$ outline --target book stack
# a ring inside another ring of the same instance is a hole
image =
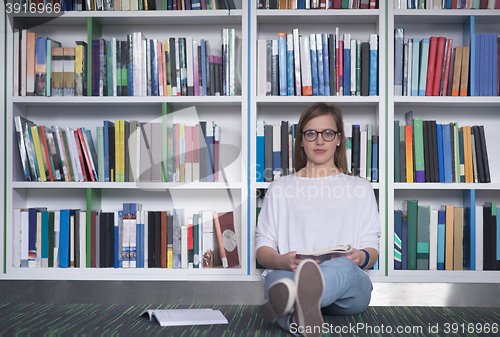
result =
[[[338,26],[335,34],[309,34],[301,37],[298,29],[293,29],[293,32],[288,34],[284,32],[279,33],[279,39],[271,40],[258,39],[258,84],[257,91],[259,96],[311,96],[374,96],[378,95],[378,34],[370,34],[368,42],[351,39],[350,34],[341,35]]]
[[[372,0],[356,0],[352,1],[344,0],[258,0],[257,5],[257,9],[378,9],[378,1]]]
[[[14,209],[13,260],[13,267],[66,268],[196,268],[231,267],[239,265],[238,248],[238,240],[235,233],[233,216],[232,212],[199,211],[186,218],[183,209],[174,209],[170,211],[142,211],[142,205],[135,203],[123,203],[123,209],[109,212],[72,209],[48,210],[44,208]]]
[[[485,138],[484,126],[480,125],[459,127],[458,123],[438,124],[434,121],[425,121],[420,118],[413,118],[413,111],[405,113],[406,125],[400,125],[399,121],[394,121],[394,128],[395,182],[407,182],[472,183],[487,183],[491,182],[488,156]]]
[[[433,210],[427,205],[422,205],[416,200],[407,200],[403,201],[404,210],[394,210],[394,270],[500,270],[500,255],[498,251],[497,233],[500,228],[500,222],[497,216],[498,209],[495,203],[485,203],[484,206],[458,207],[451,205],[442,206],[440,210]]]
[[[500,1],[496,0],[452,0],[454,1],[449,0],[445,1],[439,0],[433,0],[429,1],[421,0],[394,0],[394,9],[435,9],[439,10],[444,9],[500,9]]]
[[[164,182],[217,182],[221,180],[220,153],[219,147],[221,131],[220,127],[212,121],[201,121],[195,126],[190,126],[180,123],[165,125],[159,122],[144,123],[136,121],[117,120],[113,121],[104,121],[103,126],[96,129],[97,139],[93,139],[91,131],[82,127],[77,129],[39,126],[24,117],[16,116],[14,120],[25,181],[61,181],[130,182],[147,182],[151,181]]]
[[[295,172],[295,163],[294,159],[295,147],[295,141],[297,134],[297,124],[291,124],[289,127],[289,121],[282,121],[280,125],[268,125],[263,121],[257,121],[256,154],[256,182],[270,182],[278,178]],[[379,156],[378,142],[379,136],[374,134],[372,124],[368,124],[362,129],[359,125],[348,122],[344,122],[344,127],[346,147],[347,166],[352,174],[359,176],[366,179],[371,182],[378,182],[378,154]]]
[[[72,1],[64,0],[62,2],[62,11],[83,11],[81,10],[89,11],[127,11],[150,10],[156,10],[156,0],[132,0],[128,1],[112,0],[93,0],[89,1],[77,0]]]
[[[211,51],[208,40],[195,41],[192,37],[180,38],[169,38],[163,43],[155,39],[149,39],[139,32],[127,35],[127,41],[120,41],[115,38],[107,41],[103,38],[92,40],[90,45],[82,41],[77,41],[75,48],[61,48],[61,44],[48,38],[40,37],[26,29],[20,30],[16,29],[14,33],[14,95],[23,96],[204,96],[233,96],[241,94],[240,73],[236,55],[239,47],[239,40],[234,29],[221,29],[221,52]],[[91,58],[87,61],[87,48],[91,48]],[[87,80],[87,71],[90,67],[92,77]]]
[[[453,40],[442,37],[434,37],[419,39],[415,38],[404,41],[404,32],[402,28],[395,29],[395,63],[394,92],[395,96],[500,96],[499,82],[500,70],[500,58],[497,51],[500,45],[500,38],[495,34],[475,34],[473,29],[475,20],[472,16],[464,28],[467,32],[468,40],[464,37],[464,47],[453,47]]]

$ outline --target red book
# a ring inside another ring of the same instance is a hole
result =
[[[376,1],[374,0],[370,0],[370,9],[376,9]]]
[[[335,64],[336,69],[335,73],[336,79],[336,91],[335,89],[336,95],[339,95],[340,91],[340,80],[339,82],[340,76],[339,60],[340,48],[340,42],[337,38],[336,44],[337,43],[339,47],[336,46],[336,50],[335,51],[336,55],[335,59],[336,65]]]
[[[361,2],[359,6],[360,9],[369,9],[369,6],[368,2]]]
[[[495,0],[495,4],[494,9],[500,9],[500,0]]]
[[[452,0],[452,4],[451,9],[457,9],[457,0]]]
[[[91,211],[91,253],[90,251],[91,257],[91,268],[96,268],[96,222],[97,212],[95,211]]]
[[[54,181],[53,176],[52,168],[50,163],[50,159],[47,145],[46,140],[44,128],[43,126],[39,126],[39,136],[42,142],[42,151],[46,152],[45,153],[48,169],[49,173],[50,181]],[[56,164],[55,162],[54,165]]]
[[[320,9],[326,9],[326,0],[320,0]]]
[[[77,153],[79,158],[80,163],[83,177],[84,181],[88,181],[86,172],[85,165],[79,138],[78,131],[74,130],[76,131],[73,131],[74,135],[73,134],[74,137],[77,149]]]
[[[333,4],[333,8],[336,9],[341,9],[341,6],[342,0],[334,0]]]
[[[94,178],[92,164],[90,160],[90,153],[87,148],[83,134],[81,128],[78,128],[77,130],[81,145],[81,150],[83,154],[83,156],[87,165],[88,170],[91,181],[96,181],[95,176]]]
[[[433,86],[436,69],[436,64],[437,42],[437,37],[431,37],[430,39],[429,56],[429,60],[427,72],[426,91],[426,96],[432,96],[433,94]]]
[[[480,9],[487,9],[488,7],[488,0],[480,0]]]
[[[446,42],[446,38],[444,37],[439,37],[438,40],[437,53],[436,68],[434,80],[432,96],[439,96],[440,94],[441,83],[443,72],[444,55]]]

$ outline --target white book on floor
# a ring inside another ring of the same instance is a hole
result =
[[[139,316],[149,316],[150,321],[157,321],[162,326],[176,326],[199,325],[228,324],[227,320],[220,310],[206,309],[157,309],[155,310],[146,310]]]

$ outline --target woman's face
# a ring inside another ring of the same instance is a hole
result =
[[[304,149],[309,166],[312,164],[319,167],[325,167],[326,169],[335,168],[334,159],[334,155],[338,145],[340,145],[341,135],[334,132],[338,131],[334,118],[329,114],[316,117],[310,120],[303,128],[302,132],[312,131],[321,132],[328,130],[333,130],[335,135],[334,139],[330,141],[325,141],[325,137],[328,140],[331,138],[332,134],[327,132],[320,134],[316,134],[317,138],[313,141],[309,141],[306,139],[306,135],[302,134],[301,139],[301,144]],[[314,138],[314,133],[310,133],[310,137]]]

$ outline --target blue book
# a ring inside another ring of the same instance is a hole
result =
[[[28,232],[28,267],[36,267],[36,243],[37,221],[37,208],[30,208],[28,212],[29,231]]]
[[[350,94],[350,77],[351,73],[350,69],[351,61],[350,38],[350,34],[344,34],[344,46],[343,61],[344,65],[343,72],[343,80],[344,96],[349,96]],[[371,58],[372,51],[370,47],[370,56]],[[370,66],[372,65],[370,61]]]
[[[293,39],[293,35],[288,33],[287,38],[287,90],[288,96],[294,96],[295,90],[294,86],[295,82],[294,75],[295,75],[294,64],[294,60]]]
[[[464,214],[463,221],[463,270],[475,270],[475,259],[476,243],[475,234],[476,230],[475,221],[476,216],[475,213],[475,189],[469,190],[463,190],[463,210]]]
[[[257,134],[256,139],[256,182],[264,182],[264,172],[265,166],[264,159],[265,153],[264,130],[264,121],[257,121],[257,126],[256,130]]]
[[[155,96],[159,96],[159,89],[158,64],[158,58],[156,57],[152,57],[152,95]],[[151,51],[152,55],[158,55],[158,47],[157,40],[155,39],[151,39],[150,41],[151,47]]]
[[[287,87],[287,42],[286,33],[279,33],[279,37],[278,41],[279,47],[279,80],[280,96],[287,96],[288,92]]]
[[[420,41],[420,59],[419,57],[420,65],[419,92],[419,96],[425,96],[426,94],[427,76],[429,56],[429,51],[430,39],[425,38]]]
[[[43,37],[36,37],[35,41],[35,60],[36,64],[35,69],[36,69],[35,80],[35,96],[46,96],[47,90],[47,85],[50,86],[50,83],[47,82],[47,38]],[[43,69],[45,71],[38,71]]]
[[[134,96],[133,75],[133,67],[131,55],[132,55],[133,45],[133,37],[131,34],[127,35],[127,50],[128,54],[127,65],[127,95],[130,96]]]
[[[191,6],[192,10],[201,10],[200,1],[201,0],[191,0]]]
[[[324,79],[324,95],[326,96],[330,96],[330,75],[329,68],[330,66],[329,55],[328,34],[322,34],[323,59]]]
[[[192,10],[191,5],[191,0],[185,0],[185,6],[186,10]]]
[[[452,0],[446,0],[446,9],[451,9],[452,7]]]
[[[480,89],[479,87],[480,96],[486,96],[486,80],[488,69],[488,67],[486,63],[487,43],[486,35],[485,34],[481,34],[479,35],[480,41],[480,61],[479,59],[481,69],[480,72],[480,84],[479,82]]]
[[[497,96],[497,75],[496,77],[497,71],[497,35],[495,34],[490,34],[491,42],[490,47],[491,45],[491,50],[490,54],[491,60],[491,69],[494,70],[489,72],[492,80],[491,83],[491,96]]]
[[[475,53],[475,67],[476,71],[475,82],[475,96],[481,96],[480,89],[480,81],[482,73],[482,66],[480,62],[481,58],[481,43],[482,39],[481,38],[481,34],[476,34],[475,37],[476,44]]]
[[[319,93],[319,85],[317,57],[316,44],[316,34],[310,34],[309,39],[310,54],[311,62],[311,70],[312,86],[312,90],[313,96],[317,96]]]
[[[445,182],[444,165],[443,141],[442,125],[440,124],[436,124],[437,147],[438,155],[438,164],[439,180],[440,184]]]
[[[443,149],[444,172],[444,183],[452,183],[452,155],[450,135],[450,124],[443,124],[442,127]]]
[[[394,269],[396,270],[400,270],[402,269],[401,252],[402,246],[401,248],[402,242],[401,238],[402,236],[402,211],[400,210],[395,210],[394,213]]]
[[[322,35],[320,34],[316,34],[316,44],[317,56],[318,78],[318,83],[319,85],[318,90],[318,94],[322,96],[324,95],[324,73],[323,46]]]
[[[407,254],[408,234],[408,227],[407,216],[408,215],[404,214],[403,215],[401,226],[401,248],[402,266],[402,270],[406,270],[408,269],[407,262]]]
[[[200,42],[201,50],[201,60],[202,78],[202,82],[203,96],[207,96],[207,81],[206,62],[203,61],[206,60],[206,53],[205,40],[202,39]]]
[[[297,0],[297,9],[306,9],[306,0]]]
[[[420,44],[419,39],[413,39],[412,47],[413,51],[412,60],[412,73],[411,96],[418,96],[419,94],[419,62],[420,48],[419,50]]]
[[[437,270],[444,270],[445,268],[445,234],[446,226],[445,211],[443,210],[439,210],[438,213],[438,223],[437,246]]]
[[[73,11],[73,1],[71,0],[62,0],[62,11]]]
[[[60,230],[59,239],[60,237],[59,246],[59,268],[69,268],[69,259],[70,237],[70,210],[60,210]]]
[[[470,96],[476,96],[476,83],[475,79],[476,75],[476,45],[475,22],[475,16],[471,15],[463,24],[463,47],[470,47],[469,53],[470,57],[469,64],[469,79],[470,87],[469,85]]]
[[[378,96],[378,34],[370,34],[370,64],[369,87],[369,96]],[[345,71],[344,74],[345,77]]]
[[[137,260],[136,264],[136,268],[144,268],[144,225],[142,222],[142,217],[138,211],[136,217],[137,221],[136,226],[136,235],[137,239],[136,241],[137,253],[136,260]]]
[[[120,263],[120,251],[119,253],[120,247],[120,240],[119,221],[116,220],[118,219],[114,219],[114,224],[110,224],[110,226],[113,226],[114,235],[113,238],[114,240],[113,245],[113,249],[114,253],[113,255],[114,259],[113,264],[114,268],[120,268],[122,267]],[[120,214],[121,212],[121,217],[123,220],[123,211],[118,211],[118,216],[120,219]]]

